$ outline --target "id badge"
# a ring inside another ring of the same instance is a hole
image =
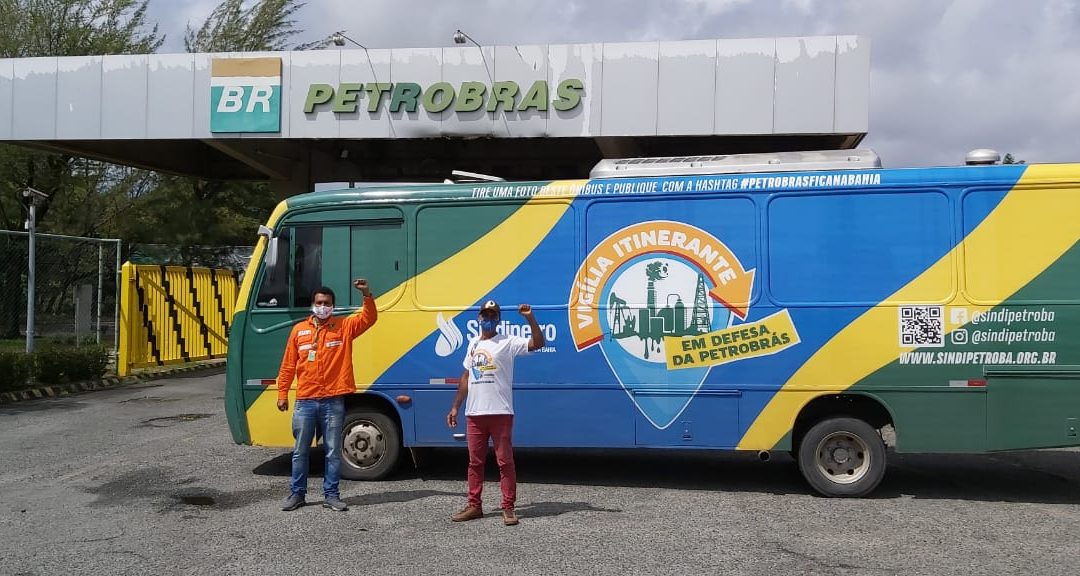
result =
[[[315,359],[316,351],[314,350],[309,350],[307,358],[308,363],[309,362],[313,362]]]

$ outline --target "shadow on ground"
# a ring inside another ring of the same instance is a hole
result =
[[[638,450],[562,450],[516,449],[518,481],[525,483],[629,487],[654,487],[674,489],[814,495],[802,477],[794,460],[786,454],[774,455],[771,461],[761,462],[752,454],[736,452]],[[884,481],[870,497],[881,499],[904,497],[985,501],[1080,504],[1080,450],[1048,450],[976,455],[889,454],[890,463]],[[468,454],[463,449],[420,449],[416,451],[417,468],[406,453],[402,465],[390,480],[417,478],[424,480],[464,481]],[[257,466],[252,472],[259,475],[289,477],[290,455],[284,453]],[[311,455],[311,476],[321,477],[323,462],[322,452],[316,448]],[[487,480],[496,482],[498,475],[493,456],[488,459]]]

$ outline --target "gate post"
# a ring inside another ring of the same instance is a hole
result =
[[[119,320],[117,328],[119,343],[117,358],[117,376],[127,376],[130,372],[132,361],[132,337],[134,317],[137,313],[133,299],[133,275],[135,271],[135,266],[129,262],[125,262],[122,266],[121,279],[117,296],[119,303]]]

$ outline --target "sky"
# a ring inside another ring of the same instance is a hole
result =
[[[452,33],[459,27],[483,45],[786,37],[853,33],[871,39],[870,131],[860,147],[876,149],[886,167],[961,165],[968,150],[990,147],[1029,162],[1080,161],[1080,0],[457,0],[310,0],[296,15],[301,30],[296,42],[315,40],[338,30],[371,48],[452,46]],[[214,0],[150,0],[150,15],[168,36],[162,51],[182,51],[185,24],[198,25],[218,2]]]

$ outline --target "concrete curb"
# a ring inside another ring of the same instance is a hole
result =
[[[225,360],[217,360],[191,365],[142,372],[124,377],[107,376],[97,380],[48,386],[41,386],[25,389],[0,393],[0,404],[65,396],[86,392],[126,386],[187,373],[197,372],[219,368],[224,368]]]

